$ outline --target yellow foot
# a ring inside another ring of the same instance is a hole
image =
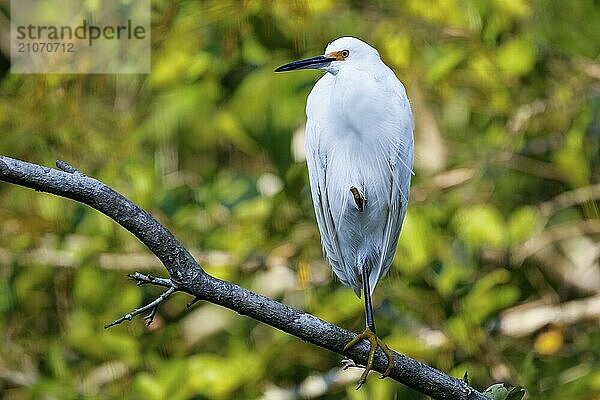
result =
[[[352,347],[364,339],[368,340],[371,346],[369,352],[368,361],[365,370],[361,376],[358,383],[357,390],[364,384],[369,373],[372,369],[375,352],[379,346],[386,355],[388,359],[388,365],[385,371],[380,378],[381,379],[389,376],[394,366],[394,354],[382,340],[372,331],[367,327],[364,332],[358,335],[352,340],[346,344],[343,350],[344,352]]]

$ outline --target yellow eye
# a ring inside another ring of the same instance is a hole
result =
[[[343,58],[347,58],[349,56],[350,52],[347,50],[343,50],[341,51],[341,55]]]

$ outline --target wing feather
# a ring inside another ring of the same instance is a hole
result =
[[[329,204],[326,173],[327,167],[327,162],[326,155],[319,154],[318,137],[314,123],[310,118],[307,122],[306,133],[307,164],[309,172],[309,178],[312,198],[324,254],[332,267],[335,273],[346,286],[350,283],[344,279],[345,274],[344,265],[342,254],[337,236],[336,228]]]

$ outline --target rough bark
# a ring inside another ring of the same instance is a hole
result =
[[[211,302],[225,307],[279,329],[303,340],[348,357],[358,364],[366,364],[369,347],[366,340],[343,353],[343,348],[356,334],[303,312],[229,282],[218,279],[206,273],[173,234],[148,213],[114,190],[97,180],[86,176],[65,162],[57,161],[57,166],[61,170],[40,166],[0,155],[0,180],[82,202],[110,217],[141,240],[160,260],[168,271],[170,278],[156,278],[137,273],[130,276],[139,282],[167,287],[167,291],[152,303],[126,315],[108,326],[130,319],[144,311],[150,310],[150,321],[158,305],[176,291],[188,293],[197,299]],[[472,400],[486,400],[485,396],[469,386],[467,382],[447,375],[436,369],[399,353],[395,353],[395,365],[390,375],[391,378],[435,399]],[[387,360],[382,351],[377,349],[373,370],[383,372],[387,365]]]

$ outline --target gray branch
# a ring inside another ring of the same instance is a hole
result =
[[[216,278],[206,273],[174,235],[148,213],[117,192],[96,179],[85,176],[76,169],[64,162],[57,162],[58,170],[0,156],[0,180],[79,201],[105,214],[136,236],[159,258],[169,273],[169,279],[140,276],[131,276],[139,283],[157,284],[168,288],[157,300],[125,316],[123,321],[145,311],[151,312],[174,291],[182,291],[202,300],[214,303],[255,319],[311,343],[350,358],[358,364],[366,364],[369,347],[366,340],[343,353],[343,348],[356,334],[306,313],[228,282]],[[449,376],[438,370],[404,355],[395,352],[394,368],[390,374],[391,378],[435,399],[470,400],[484,400],[489,399],[468,385],[465,381]],[[377,349],[373,370],[384,372],[388,361],[382,351]]]

